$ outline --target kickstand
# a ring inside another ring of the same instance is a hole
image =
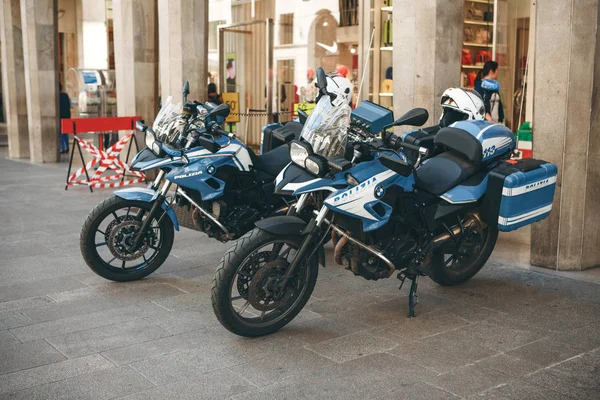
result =
[[[416,275],[412,280],[412,281],[409,294],[409,318],[414,317],[415,317],[415,307],[418,303],[418,296],[417,292],[418,286],[418,275]]]

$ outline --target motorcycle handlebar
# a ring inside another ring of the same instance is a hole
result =
[[[229,136],[229,132],[217,126],[215,126],[215,127],[211,129],[211,132],[216,135],[220,135]]]
[[[404,142],[401,137],[397,136],[390,132],[386,132],[387,137],[384,138],[384,143],[391,148],[395,150],[398,150],[402,148],[407,149],[413,150],[417,152],[422,155],[427,155],[429,151],[425,148]]]

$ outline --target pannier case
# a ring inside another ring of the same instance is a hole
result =
[[[511,231],[543,219],[547,217],[551,211],[558,171],[556,165],[541,160],[529,159],[522,160],[510,160],[501,163],[489,173],[487,191],[483,200],[481,210],[481,216],[486,223],[491,226],[497,226],[500,231]]]

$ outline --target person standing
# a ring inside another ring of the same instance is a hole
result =
[[[59,113],[61,119],[71,119],[71,113],[70,108],[71,104],[70,99],[67,93],[63,92],[62,84],[59,82]],[[68,135],[60,133],[60,144],[59,148],[61,154],[68,153],[69,149],[69,139]]]
[[[497,81],[499,74],[498,63],[494,61],[487,61],[484,65],[481,74],[482,79],[480,85],[476,83],[475,88],[482,97],[484,101],[486,115],[485,117],[487,121],[504,123],[504,114],[503,105],[499,94],[500,86],[499,82]]]
[[[222,100],[220,95],[217,92],[217,88],[215,83],[210,83],[208,86],[207,90],[208,94],[208,101],[214,103],[218,105],[222,104]]]

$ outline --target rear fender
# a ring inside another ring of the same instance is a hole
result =
[[[143,188],[128,188],[126,189],[118,190],[114,192],[115,195],[125,200],[137,201],[141,201],[151,203],[157,199],[159,192],[155,191],[151,189]],[[163,210],[167,210],[167,214],[171,220],[176,230],[180,231],[177,217],[173,209],[169,207],[169,203],[164,199],[162,206],[161,206]]]

